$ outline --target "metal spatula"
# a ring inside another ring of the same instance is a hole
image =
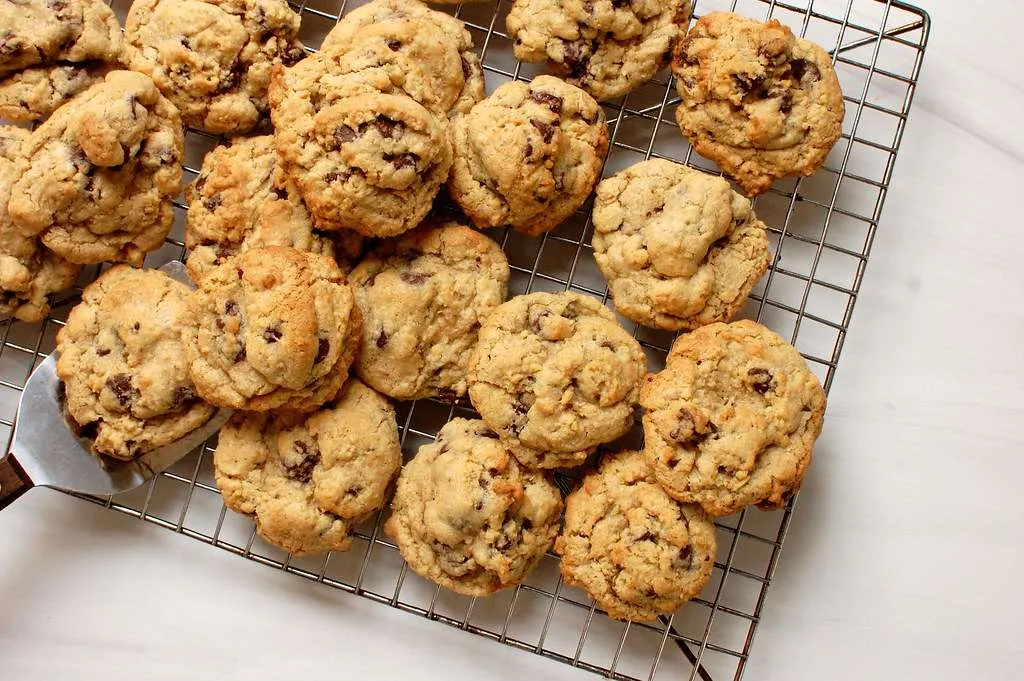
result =
[[[170,466],[202,443],[222,426],[230,416],[231,410],[221,409],[202,427],[175,442],[148,453],[130,462],[119,462],[101,459],[91,452],[89,440],[77,436],[68,425],[62,412],[62,387],[55,371],[56,353],[52,353],[38,366],[26,384],[19,404],[11,452],[0,461],[0,509],[4,508],[33,486],[44,486],[91,494],[102,495],[121,493],[139,486]]]

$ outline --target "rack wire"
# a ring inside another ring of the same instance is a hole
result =
[[[140,489],[112,498],[84,498],[263,564],[561,662],[615,679],[738,679],[744,671],[795,504],[775,512],[748,511],[715,522],[719,547],[712,579],[703,594],[672,616],[655,623],[621,623],[607,618],[584,593],[561,583],[556,556],[548,555],[522,586],[484,599],[461,597],[433,586],[407,569],[393,544],[381,533],[380,514],[360,527],[351,551],[297,559],[261,541],[247,518],[225,511],[212,476],[212,440]],[[829,390],[833,379],[885,200],[925,52],[930,22],[924,11],[894,0],[695,0],[694,16],[725,9],[758,19],[776,18],[832,52],[847,104],[843,135],[823,168],[811,178],[784,180],[755,201],[755,209],[770,231],[774,261],[741,316],[757,319],[791,340]],[[512,270],[510,295],[540,290],[574,290],[608,302],[607,289],[591,255],[589,202],[573,218],[540,239],[505,230],[489,232],[506,250]],[[676,128],[672,111],[678,102],[669,74],[665,72],[621,101],[605,105],[611,141],[605,176],[648,157],[664,157],[717,173],[716,166],[694,153]],[[34,366],[54,349],[55,334],[78,299],[76,291],[58,302],[43,324],[0,321],[0,438],[9,443],[20,391]],[[482,59],[489,91],[511,79],[529,79],[543,70],[514,60],[511,41],[503,31],[509,0],[447,8],[467,24]],[[397,405],[403,452],[409,456],[453,416],[471,414],[466,402],[454,406],[423,400]],[[301,39],[313,50],[341,15],[362,1],[308,0],[292,6],[303,15]],[[620,317],[645,348],[652,372],[661,368],[673,335],[638,327]],[[177,201],[175,226],[164,247],[146,257],[147,267],[182,258],[185,205]],[[205,153],[221,140],[194,130],[186,134],[186,176],[194,179]],[[113,7],[123,21],[130,0],[114,0]],[[77,291],[99,273],[95,266],[82,274]],[[622,441],[627,446],[639,444],[637,429]]]

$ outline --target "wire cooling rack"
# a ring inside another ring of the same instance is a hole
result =
[[[620,679],[738,679],[743,672],[792,513],[792,506],[777,512],[748,511],[717,521],[718,554],[712,580],[701,596],[670,617],[653,624],[611,621],[581,592],[560,582],[556,556],[548,555],[521,587],[483,599],[470,599],[437,589],[407,569],[393,544],[380,531],[380,516],[362,525],[351,551],[318,557],[294,558],[260,541],[247,518],[225,511],[212,476],[212,443],[208,443],[143,488],[114,498],[85,498],[263,564],[599,674]],[[755,202],[755,209],[770,229],[774,262],[741,315],[760,320],[796,344],[828,389],[832,382],[888,188],[928,39],[929,19],[922,10],[891,0],[794,0],[786,3],[763,0],[696,0],[695,15],[725,9],[758,19],[776,18],[832,51],[847,104],[844,132],[824,168],[811,178],[782,181]],[[489,233],[504,246],[512,268],[510,295],[539,290],[573,290],[607,300],[607,290],[591,255],[588,202],[578,214],[546,236],[532,239],[504,229]],[[605,105],[612,140],[605,175],[652,156],[672,159],[715,172],[715,166],[692,152],[674,124],[675,90],[666,71],[621,101]],[[53,316],[42,324],[0,322],[0,437],[8,444],[20,392],[33,366],[54,348],[55,334],[79,295],[74,292],[54,306]],[[532,77],[542,70],[516,61],[503,25],[510,1],[489,1],[448,9],[466,22],[484,63],[489,92],[508,79]],[[454,415],[469,413],[468,406],[422,401],[397,405],[404,453],[409,456]],[[344,0],[309,0],[294,7],[302,13],[302,40],[313,49],[347,8]],[[673,335],[640,328],[620,318],[645,347],[652,372],[661,368]],[[164,247],[147,258],[148,267],[183,258],[184,205],[178,202],[175,226]],[[220,140],[191,130],[187,135],[187,179],[196,176],[204,154]],[[117,0],[112,4],[123,21],[129,1]],[[78,283],[85,286],[99,271],[89,267]],[[639,431],[624,439],[624,446],[639,445]]]

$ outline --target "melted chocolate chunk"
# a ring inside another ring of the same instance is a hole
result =
[[[339,144],[344,144],[350,142],[356,138],[357,134],[353,128],[345,124],[341,124],[335,128],[333,135],[335,140]]]
[[[816,65],[804,59],[795,59],[790,62],[791,73],[794,79],[799,81],[805,86],[812,84],[820,80],[821,76],[820,71]]]
[[[396,52],[402,47],[402,43],[400,41],[392,39],[388,39],[386,42],[387,47],[392,51]]]
[[[751,387],[758,393],[763,395],[767,393],[772,387],[773,376],[767,369],[761,368],[750,368],[747,374],[751,381]]]
[[[538,131],[541,135],[544,142],[549,144],[552,140],[557,126],[535,119],[531,119],[530,122]]]
[[[130,376],[123,373],[111,375],[106,381],[106,385],[113,393],[120,406],[125,407],[129,406],[139,395],[139,391],[134,388]]]
[[[396,170],[400,170],[408,167],[415,168],[419,159],[419,156],[413,153],[391,154],[385,153],[382,158],[393,165]]]
[[[317,353],[314,360],[314,364],[318,364],[324,360],[328,355],[330,348],[330,343],[327,339],[321,338],[318,341]]]
[[[298,46],[293,46],[285,51],[282,55],[282,62],[288,66],[293,65],[305,57],[305,52],[303,48]]]
[[[173,391],[172,401],[175,408],[177,408],[187,403],[193,402],[197,399],[197,395],[191,387],[183,386],[179,386]]]
[[[560,114],[562,110],[563,100],[561,97],[542,91],[532,91],[529,98],[546,106],[553,112],[557,114]]]
[[[330,184],[339,181],[345,181],[351,176],[352,172],[344,172],[336,170],[331,170],[325,174],[323,178],[326,183]]]
[[[396,133],[404,130],[404,124],[384,116],[378,116],[372,125],[377,129],[380,135],[386,139],[390,139],[394,137]]]
[[[382,328],[377,337],[375,343],[378,348],[382,348],[386,346],[388,342],[388,335],[383,328]]]
[[[458,401],[458,394],[451,388],[444,387],[437,390],[437,396],[439,400],[447,404],[456,404]]]
[[[222,197],[218,194],[203,201],[202,204],[205,209],[210,212],[213,212],[222,205]]]
[[[262,337],[265,342],[269,344],[277,343],[283,335],[281,329],[271,327],[264,330]]]
[[[420,272],[408,272],[404,271],[399,274],[401,280],[411,285],[420,285],[433,276],[430,273]]]
[[[289,477],[299,482],[305,483],[311,480],[313,469],[320,461],[320,455],[318,451],[311,451],[308,445],[302,441],[295,441],[294,446],[296,452],[304,457],[299,464],[292,466],[286,466],[286,472]]]
[[[100,357],[109,355],[112,351],[108,348],[101,347],[96,349],[96,354]]]

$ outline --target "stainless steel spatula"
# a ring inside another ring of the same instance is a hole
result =
[[[91,494],[102,495],[121,493],[139,486],[170,466],[203,442],[221,427],[230,416],[230,410],[219,410],[204,426],[175,442],[146,454],[130,462],[118,462],[101,459],[91,452],[89,441],[76,435],[66,422],[62,410],[62,387],[55,371],[56,353],[52,353],[38,366],[24,387],[15,422],[15,431],[10,453],[0,461],[0,509],[4,508],[33,486],[44,486]]]

